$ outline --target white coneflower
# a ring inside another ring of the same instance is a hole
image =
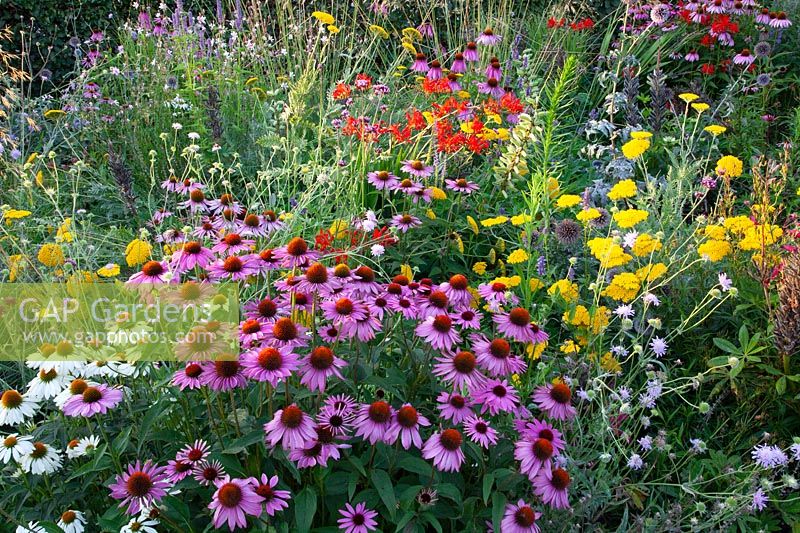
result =
[[[75,449],[75,453],[77,453],[79,457],[91,454],[95,450],[96,450],[100,442],[100,437],[93,435],[92,436],[84,437],[79,440],[77,445]]]
[[[29,382],[27,394],[32,400],[46,400],[57,396],[63,389],[69,377],[56,368],[51,368],[47,370],[41,368],[36,376]]]
[[[21,458],[21,466],[23,471],[34,474],[49,474],[61,468],[62,464],[62,459],[60,453],[53,448],[42,442],[38,441],[33,444],[33,451]]]
[[[18,463],[23,456],[31,453],[34,449],[31,436],[22,436],[15,433],[9,435],[4,438],[0,447],[0,460],[5,464],[12,460]]]
[[[13,389],[8,389],[0,397],[0,426],[5,425],[16,425],[33,416],[40,405],[37,402]]]
[[[154,519],[140,517],[131,519],[125,526],[120,529],[120,533],[158,533],[158,531],[154,528],[159,525],[158,521]]]
[[[61,516],[57,524],[65,533],[83,533],[85,529],[86,520],[82,512],[73,510],[66,510]]]
[[[29,521],[27,526],[20,525],[15,529],[15,533],[47,533],[47,530],[41,526],[35,521]]]

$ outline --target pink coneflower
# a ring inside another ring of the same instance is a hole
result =
[[[242,366],[238,360],[238,356],[231,354],[222,354],[222,358],[211,363],[207,371],[203,373],[203,380],[206,385],[213,390],[218,391],[226,391],[238,388],[243,388],[247,386],[247,380],[242,371]],[[237,360],[231,360],[236,356]]]
[[[204,247],[197,241],[189,241],[184,243],[179,251],[175,252],[172,257],[172,265],[175,271],[179,273],[183,273],[196,267],[204,268],[213,261],[215,257],[211,250]]]
[[[517,341],[526,343],[529,342],[545,342],[548,337],[544,332],[539,330],[538,327],[534,331],[531,327],[531,317],[528,311],[521,307],[517,307],[512,309],[509,313],[497,314],[493,316],[493,320],[497,326],[499,332],[504,334]]]
[[[694,62],[698,61],[700,57],[699,56],[698,52],[695,50],[690,50],[684,57],[685,61],[690,62]]]
[[[519,398],[516,390],[505,380],[494,380],[490,380],[477,390],[472,391],[473,398],[476,403],[482,404],[481,413],[488,411],[492,416],[502,412],[512,412],[519,403]]]
[[[445,182],[448,189],[468,195],[474,192],[479,190],[479,185],[473,182],[471,182],[463,178],[458,178],[456,179],[446,179]]]
[[[415,177],[420,178],[428,177],[433,174],[434,167],[426,164],[420,160],[404,160],[401,169],[405,172]]]
[[[562,433],[551,425],[545,421],[541,421],[534,419],[530,422],[523,422],[524,426],[520,429],[520,434],[524,437],[534,440],[540,438],[544,438],[552,442],[556,455],[561,452],[566,448],[566,443],[562,437]]]
[[[477,357],[478,363],[491,375],[500,377],[515,373],[524,372],[527,367],[527,363],[520,358],[511,354],[511,346],[507,340],[500,338],[495,338],[490,341],[482,335],[474,334],[471,337],[473,349]]]
[[[429,68],[426,74],[426,78],[433,81],[441,79],[443,75],[441,64],[438,60],[434,60],[430,62]]]
[[[571,390],[565,383],[557,383],[555,384],[548,384],[537,388],[533,395],[533,400],[541,410],[545,412],[548,416],[557,420],[567,420],[573,418],[576,414],[576,410],[571,404]]]
[[[210,200],[209,203],[209,208],[215,212],[222,212],[229,209],[233,214],[238,215],[242,213],[245,209],[239,203],[235,201],[232,195],[228,193],[223,193],[218,199]]]
[[[463,55],[465,62],[475,62],[479,61],[479,55],[477,49],[477,43],[473,41],[469,41],[466,46]]]
[[[485,71],[486,78],[494,78],[499,81],[502,77],[502,72],[499,60],[495,57],[492,57]]]
[[[495,34],[491,28],[486,28],[482,33],[476,40],[477,43],[483,45],[488,46],[492,46],[498,44],[502,40],[501,36]]]
[[[541,517],[541,513],[534,511],[531,506],[524,502],[521,498],[516,504],[507,504],[501,525],[501,533],[539,533],[540,529],[536,524],[536,520]]]
[[[738,54],[734,56],[733,63],[739,65],[749,66],[754,63],[756,58],[751,53],[749,49],[745,48]]]
[[[394,189],[395,192],[401,192],[410,196],[415,194],[420,191],[421,191],[425,188],[421,183],[413,181],[409,178],[405,178],[397,184],[397,185]]]
[[[483,284],[479,285],[478,290],[479,295],[486,300],[491,310],[497,311],[503,305],[507,303],[515,304],[518,302],[518,298],[510,291],[507,285],[501,282],[494,282],[490,284]]]
[[[426,427],[430,425],[430,421],[425,417],[419,414],[417,410],[409,404],[405,404],[395,412],[389,432],[391,433],[387,440],[394,441],[399,437],[402,445],[405,450],[409,449],[412,444],[418,448],[422,447],[422,439],[419,432],[421,426]]]
[[[383,320],[386,311],[388,307],[389,303],[387,296],[382,295],[378,295],[368,299],[367,304],[370,314],[379,320]]]
[[[345,508],[338,510],[343,517],[337,521],[340,530],[346,533],[367,533],[377,529],[377,523],[375,519],[379,514],[375,511],[367,508],[365,503],[361,502],[354,507],[349,503],[345,503]]]
[[[567,509],[570,507],[568,499],[568,488],[571,480],[569,474],[562,468],[553,468],[550,477],[541,473],[533,480],[534,490],[535,494],[541,497],[543,502],[556,509]]]
[[[324,401],[324,406],[340,410],[349,414],[355,414],[355,410],[358,405],[354,398],[345,394],[340,394],[327,397]]]
[[[165,472],[167,473],[170,483],[175,484],[183,480],[192,473],[192,464],[189,462],[181,459],[169,460]]]
[[[194,465],[192,472],[194,479],[203,486],[210,486],[227,475],[222,464],[218,461],[208,461],[204,460]]]
[[[415,72],[426,73],[429,68],[426,58],[425,54],[421,53],[417,53],[415,57],[414,63],[412,65],[411,70]]]
[[[257,516],[261,515],[264,498],[257,493],[249,480],[232,478],[223,478],[214,483],[217,488],[213,495],[211,503],[207,507],[214,511],[213,526],[219,530],[225,522],[231,531],[238,527],[247,528],[246,515]]]
[[[448,281],[439,285],[439,290],[443,292],[447,297],[449,302],[456,307],[463,307],[471,305],[474,301],[474,297],[469,290],[469,282],[466,276],[462,274],[456,274],[450,277]]]
[[[427,187],[420,190],[415,191],[410,195],[413,203],[416,204],[422,201],[426,203],[431,203],[433,198],[433,190]]]
[[[273,387],[277,387],[278,383],[288,378],[299,366],[298,356],[294,353],[291,346],[276,346],[268,345],[243,353],[241,361],[244,375],[251,380],[269,382]]]
[[[295,237],[289,241],[287,245],[279,248],[274,251],[275,256],[281,261],[281,266],[288,268],[305,267],[312,261],[318,259],[319,253],[309,248],[305,240],[300,237]]]
[[[392,173],[385,170],[368,172],[368,182],[374,186],[377,190],[393,190],[399,183],[399,179]]]
[[[400,214],[392,216],[392,221],[390,225],[399,229],[401,232],[406,233],[409,229],[417,227],[423,225],[420,219],[412,215],[405,213],[407,214]]]
[[[321,263],[317,262],[312,264],[306,269],[305,273],[294,290],[308,294],[319,294],[325,296],[330,295],[336,287],[328,268]]]
[[[465,459],[465,455],[461,448],[463,441],[463,436],[457,429],[446,429],[440,432],[435,433],[427,440],[421,450],[423,458],[433,461],[434,466],[440,471],[449,472],[458,472]]]
[[[249,239],[243,239],[239,233],[230,232],[223,237],[210,249],[215,253],[221,255],[235,255],[241,252],[250,251],[252,246],[254,245],[254,241]]]
[[[366,306],[359,302],[346,297],[342,297],[334,301],[330,300],[322,302],[321,306],[323,315],[326,319],[338,324],[348,321],[365,318],[368,313]]]
[[[323,341],[331,344],[337,342],[343,338],[342,331],[338,327],[334,326],[325,326],[318,328],[317,333]]]
[[[458,424],[474,414],[471,408],[472,402],[460,394],[455,393],[441,392],[437,398],[437,408],[439,409],[441,418],[448,420],[454,424]]]
[[[460,337],[453,327],[453,321],[448,315],[443,314],[433,317],[429,317],[415,328],[415,334],[429,342],[433,348],[443,351],[449,352],[455,344],[460,342]]]
[[[209,202],[206,200],[205,195],[200,188],[194,188],[189,193],[189,198],[185,201],[178,204],[179,207],[189,209],[192,214],[206,212],[209,207]]]
[[[389,302],[389,307],[393,312],[398,312],[406,319],[414,319],[418,318],[418,309],[414,301],[406,297],[399,297],[395,300]]]
[[[477,361],[475,356],[472,352],[466,351],[461,351],[453,355],[447,355],[435,359],[439,362],[433,366],[432,374],[438,376],[445,382],[452,385],[455,390],[472,389],[482,386],[485,382],[487,378],[477,370]]]
[[[465,432],[471,440],[484,448],[488,448],[497,444],[498,440],[498,436],[497,431],[490,427],[488,422],[482,418],[475,416],[471,416],[464,421],[464,426]]]
[[[786,28],[791,26],[792,22],[788,18],[785,12],[781,11],[773,15],[771,12],[770,16],[769,25],[774,28]]]
[[[706,6],[706,10],[710,13],[715,14],[723,14],[727,11],[723,0],[711,0]]]
[[[308,356],[302,361],[302,365],[300,369],[301,377],[301,384],[306,385],[311,391],[318,390],[321,392],[325,391],[327,379],[331,376],[335,376],[342,380],[344,379],[339,369],[347,365],[343,360],[335,356],[330,348],[323,346],[319,346],[314,348]]]
[[[362,298],[378,294],[382,291],[381,285],[376,282],[376,276],[373,269],[365,265],[361,265],[353,271],[351,280],[348,287],[348,293],[351,297]]]
[[[254,263],[251,256],[228,256],[227,258],[218,260],[210,265],[207,269],[211,278],[215,280],[228,279],[232,281],[239,281],[244,280],[249,276],[254,275],[258,273],[258,268]]]
[[[432,290],[429,294],[419,297],[417,303],[417,310],[418,308],[420,318],[428,318],[443,314],[448,314],[448,309],[450,305],[450,300],[445,292],[441,290]]]
[[[294,403],[282,409],[277,411],[274,416],[272,421],[265,424],[264,429],[266,433],[265,440],[269,443],[270,447],[274,447],[280,442],[283,448],[287,449],[302,448],[306,442],[315,438],[316,434],[314,429],[315,424],[312,418],[301,410]]]
[[[278,476],[274,475],[270,477],[266,474],[262,474],[260,478],[252,477],[248,479],[253,487],[256,494],[262,498],[264,511],[270,516],[274,516],[276,512],[280,511],[288,507],[288,501],[292,494],[286,490],[276,490],[279,480]]]
[[[65,415],[74,417],[79,416],[90,417],[98,413],[105,414],[108,410],[113,408],[122,401],[123,394],[122,390],[102,384],[95,386],[90,386],[85,389],[82,394],[74,395],[65,402],[61,409]]]
[[[326,429],[333,435],[337,437],[346,436],[351,432],[354,415],[353,411],[346,407],[337,407],[333,405],[324,405],[317,414],[318,423],[318,427]]]
[[[219,230],[215,223],[215,218],[207,218],[206,220],[202,221],[200,225],[193,230],[191,234],[198,238],[214,238],[218,236]]]
[[[481,82],[475,82],[478,88],[478,92],[482,94],[488,94],[494,98],[498,99],[502,97],[505,92],[496,78],[489,78],[485,81]]]
[[[237,229],[240,234],[244,236],[264,237],[269,235],[271,231],[264,223],[262,217],[254,213],[246,213],[238,223]]]
[[[199,463],[207,458],[210,453],[210,448],[207,442],[201,439],[197,439],[193,444],[187,445],[180,450],[176,455],[176,459],[184,460],[194,465]]]
[[[295,323],[291,318],[285,317],[281,317],[274,322],[271,329],[267,333],[267,339],[271,340],[278,346],[290,346],[294,347],[307,345],[308,341],[306,334],[307,328]]]
[[[474,309],[470,308],[466,308],[452,315],[451,316],[455,324],[465,329],[480,329],[481,325],[480,322],[483,315]]]
[[[448,86],[451,92],[457,92],[462,90],[463,88],[459,82],[459,74],[451,71],[447,74]]]
[[[165,496],[170,485],[165,472],[166,468],[155,465],[149,460],[142,464],[138,460],[133,464],[129,464],[125,473],[116,476],[115,482],[110,485],[111,495],[114,499],[122,500],[119,505],[120,508],[127,506],[125,513],[132,515],[138,514],[142,508],[149,508]]]
[[[368,441],[373,445],[380,441],[389,444],[393,443],[389,430],[391,429],[394,411],[388,403],[379,399],[371,404],[363,404],[360,408],[354,422],[356,429],[356,436]]]
[[[272,323],[276,319],[283,314],[285,310],[280,308],[277,303],[268,297],[266,297],[260,300],[254,300],[249,302],[244,306],[245,316],[248,318],[253,318],[259,320],[264,323]]]
[[[766,8],[762,8],[759,13],[755,18],[756,23],[769,25],[770,21],[770,11]]]
[[[461,53],[457,53],[454,55],[453,62],[450,68],[450,72],[455,73],[466,73],[465,55]]]
[[[180,181],[176,176],[172,175],[164,181],[162,181],[160,185],[162,189],[164,189],[169,192],[179,192]]]
[[[177,276],[172,278],[173,274],[169,270],[164,262],[152,260],[144,263],[141,270],[130,277],[126,283],[131,285],[144,284],[154,284],[167,283],[168,281],[177,282]]]
[[[265,210],[262,214],[262,223],[269,234],[271,234],[285,227],[285,224],[278,216],[273,210]]]
[[[520,462],[520,473],[527,475],[532,482],[540,473],[550,477],[552,470],[552,458],[559,454],[553,446],[551,441],[545,438],[531,439],[524,437],[515,443],[514,457]]]
[[[266,336],[266,329],[268,325],[263,323],[256,319],[252,318],[249,318],[240,323],[239,328],[239,339],[242,346],[248,348],[262,339]]]

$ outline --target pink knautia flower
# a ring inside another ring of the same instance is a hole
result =
[[[770,27],[775,28],[786,28],[791,26],[792,22],[788,18],[785,12],[782,11],[777,13],[770,13],[770,18],[769,23]]]
[[[344,508],[338,511],[344,517],[337,521],[340,530],[346,533],[366,533],[377,529],[377,522],[375,519],[379,514],[375,511],[367,508],[365,503],[361,502],[354,507],[349,503],[346,503]]]
[[[280,307],[275,301],[268,297],[259,300],[252,300],[244,305],[245,317],[256,319],[264,323],[271,323],[289,311]]]
[[[192,464],[186,460],[178,459],[168,461],[168,462],[165,472],[167,473],[170,483],[175,484],[181,481],[187,477],[192,473]]]
[[[374,445],[378,442],[383,442],[387,444],[392,444],[397,437],[391,438],[390,429],[392,425],[394,410],[387,402],[379,400],[369,404],[363,404],[359,409],[354,422],[356,429],[356,436],[360,437]]]
[[[397,313],[399,313],[406,319],[418,319],[418,309],[414,301],[406,297],[399,297],[397,300],[389,302],[389,309]]]
[[[467,277],[462,274],[455,274],[449,278],[449,280],[439,285],[439,290],[443,292],[447,297],[449,302],[455,307],[465,307],[469,306],[475,302],[474,296],[469,290],[469,283]]]
[[[142,508],[148,508],[160,500],[167,494],[167,490],[170,486],[166,472],[166,468],[155,465],[149,460],[143,463],[137,460],[136,463],[127,465],[127,471],[120,475],[116,476],[114,483],[110,485],[112,499],[122,500],[119,505],[120,508],[127,507],[125,512],[130,515],[138,514]]]
[[[235,255],[241,252],[249,252],[256,241],[249,239],[243,239],[239,233],[230,232],[223,237],[211,248],[211,251],[222,256],[225,255]]]
[[[567,509],[570,507],[568,499],[568,488],[571,480],[567,471],[560,467],[552,469],[550,477],[541,472],[533,481],[534,493],[540,497],[544,503],[556,509]]]
[[[300,383],[305,385],[312,391],[319,390],[321,393],[325,391],[327,379],[331,376],[335,376],[344,381],[344,378],[339,370],[348,364],[343,360],[335,356],[331,349],[325,346],[316,346],[307,357],[302,360],[302,364],[300,368],[301,378]]]
[[[179,203],[178,207],[185,209],[189,209],[192,214],[208,212],[209,206],[209,202],[206,200],[205,195],[200,188],[194,188],[189,193],[189,198],[183,202]]]
[[[319,294],[323,296],[329,296],[337,286],[331,276],[331,271],[321,263],[317,262],[312,264],[306,269],[305,273],[297,284],[295,290],[310,295],[315,294]]]
[[[522,436],[532,441],[541,438],[549,440],[552,444],[556,455],[564,451],[566,447],[566,443],[562,437],[562,433],[551,425],[545,421],[540,421],[536,418],[529,422],[523,422],[524,426],[518,430]]]
[[[466,351],[460,351],[453,355],[447,355],[436,358],[437,363],[433,367],[432,373],[440,378],[446,383],[452,386],[456,390],[462,390],[466,388],[471,390],[479,387],[485,384],[487,378],[477,369],[477,361],[475,356],[472,352]]]
[[[520,462],[520,473],[527,475],[532,482],[540,473],[551,477],[552,467],[552,459],[559,454],[555,449],[551,441],[545,438],[532,439],[524,437],[515,443],[514,457]]]
[[[207,507],[215,512],[212,520],[214,528],[219,529],[226,523],[231,531],[238,527],[247,528],[247,515],[256,516],[261,515],[264,498],[257,494],[253,485],[248,479],[226,478],[215,481],[216,490],[213,495],[211,503]]]
[[[413,204],[416,204],[422,201],[426,203],[431,203],[433,199],[433,189],[429,188],[425,188],[414,192],[410,195]]]
[[[465,58],[463,53],[456,53],[454,56],[453,61],[450,68],[450,72],[455,73],[466,73],[466,67]]]
[[[427,294],[419,296],[416,301],[419,318],[424,319],[434,317],[440,315],[448,314],[448,310],[450,306],[450,300],[447,294],[442,290],[433,290]]]
[[[477,403],[482,404],[481,413],[489,412],[492,416],[503,412],[512,412],[519,403],[519,398],[516,390],[505,380],[496,380],[488,380],[484,385],[477,389],[472,391],[473,400]]]
[[[210,461],[204,460],[194,465],[192,471],[193,478],[199,483],[204,486],[209,486],[226,476],[226,472],[222,464],[218,461]]]
[[[455,324],[465,329],[480,329],[481,325],[480,322],[483,316],[481,312],[471,308],[467,308],[456,312],[450,315]]]
[[[511,354],[511,347],[509,342],[501,338],[495,338],[490,341],[484,336],[480,334],[472,334],[470,338],[474,352],[477,358],[478,364],[483,368],[491,375],[499,377],[511,374],[524,372],[527,367],[527,363],[521,358]]]
[[[324,405],[319,411],[317,416],[318,426],[327,430],[335,437],[344,437],[349,435],[352,430],[352,424],[355,416],[354,412],[346,407],[336,407],[332,405]]]
[[[524,500],[520,499],[516,504],[508,504],[501,522],[501,533],[539,533],[540,529],[536,522],[537,519],[541,517],[541,513],[535,511]]]
[[[293,346],[291,347],[306,346],[308,343],[307,328],[296,323],[291,318],[285,317],[281,317],[274,321],[270,330],[267,330],[266,340],[271,342],[278,346]]]
[[[468,195],[479,190],[480,188],[478,184],[469,181],[463,178],[459,178],[455,179],[445,179],[446,188],[454,191]]]
[[[281,511],[289,506],[288,501],[291,496],[290,491],[284,490],[276,490],[279,480],[278,476],[274,475],[270,477],[266,474],[262,474],[260,478],[252,477],[248,480],[252,486],[256,494],[263,498],[263,508],[268,516],[274,516],[276,512]]]
[[[429,68],[426,58],[425,54],[421,53],[417,53],[415,57],[414,63],[412,65],[411,70],[415,72],[426,73]]]
[[[691,50],[684,56],[684,60],[688,62],[695,62],[697,61],[701,58],[696,50]]]
[[[227,391],[239,388],[245,388],[247,385],[247,380],[242,371],[242,366],[238,360],[217,360],[212,362],[209,366],[207,371],[202,374],[204,383],[211,389],[215,391]],[[238,357],[231,354],[225,354],[227,358]]]
[[[141,270],[130,277],[126,283],[132,285],[147,284],[178,283],[178,277],[168,270],[166,263],[153,260],[145,262]]]
[[[205,440],[199,439],[192,444],[184,446],[176,455],[176,459],[188,461],[191,464],[195,465],[206,459],[210,453],[210,448],[208,444]]]
[[[319,253],[309,248],[305,240],[299,237],[296,237],[290,240],[288,244],[275,250],[274,254],[281,262],[281,266],[286,268],[306,267],[309,263],[318,259]]]
[[[410,196],[424,189],[424,186],[420,183],[412,180],[408,178],[406,178],[401,181],[398,184],[394,189],[394,192],[398,192],[406,194]]]
[[[210,277],[214,280],[228,279],[232,281],[240,281],[244,280],[248,277],[258,273],[258,268],[253,261],[253,257],[249,255],[243,256],[233,256],[233,255],[217,261],[208,266],[207,269]]]
[[[478,92],[482,94],[488,94],[494,98],[498,99],[502,97],[505,92],[496,78],[489,78],[485,81],[481,82],[475,82],[478,88]]]
[[[463,436],[457,429],[446,429],[442,431],[435,433],[426,441],[421,450],[423,458],[433,461],[434,467],[441,471],[448,472],[455,472],[459,471],[465,459],[464,451],[461,448],[463,441]]]
[[[393,216],[390,225],[396,228],[403,233],[405,233],[410,229],[423,225],[420,219],[412,215],[405,213],[407,214],[398,214]]]
[[[262,339],[266,337],[266,332],[269,325],[267,322],[266,324],[254,318],[248,318],[239,324],[239,339],[242,346],[248,348],[257,343]]]
[[[357,319],[362,319],[366,317],[368,313],[367,307],[362,303],[351,299],[347,297],[342,297],[335,300],[329,300],[323,301],[320,305],[323,315],[326,319],[338,324]]]
[[[454,424],[458,424],[474,414],[471,408],[472,401],[458,393],[441,392],[437,398],[437,408],[440,412],[441,419],[448,420]]]
[[[508,336],[517,341],[525,343],[531,342],[535,343],[539,343],[547,341],[548,337],[546,333],[536,328],[532,328],[531,317],[528,311],[521,307],[517,307],[512,309],[509,313],[497,314],[493,316],[493,320],[497,326],[498,331]]]
[[[377,190],[393,190],[399,183],[399,178],[389,171],[383,170],[379,171],[373,171],[368,173],[368,182],[374,186]]]
[[[467,62],[475,62],[479,61],[479,54],[477,50],[477,43],[473,41],[467,42],[467,44],[463,53],[464,61]]]
[[[417,178],[425,178],[431,176],[434,171],[434,167],[426,164],[420,160],[404,160],[402,165],[401,170]]]
[[[500,81],[502,77],[502,72],[499,60],[495,57],[492,57],[485,71],[485,78],[494,78]]]
[[[443,74],[441,63],[437,60],[432,60],[429,65],[429,68],[426,74],[426,78],[433,81],[438,80],[442,78]]]
[[[171,260],[172,268],[179,273],[183,273],[196,267],[205,268],[216,259],[214,253],[210,250],[204,247],[198,241],[188,241],[183,244],[180,250],[174,253]]]
[[[104,414],[121,402],[123,397],[123,392],[119,389],[100,384],[96,386],[89,386],[80,394],[73,395],[63,404],[62,409],[65,415],[75,417],[79,416],[90,417],[96,414]]]
[[[468,437],[474,442],[487,449],[497,444],[498,440],[498,434],[496,430],[490,427],[487,421],[480,417],[475,416],[471,416],[464,421],[464,430]]]
[[[399,409],[394,414],[389,432],[391,433],[388,440],[395,441],[399,436],[402,447],[407,450],[413,445],[420,449],[423,443],[419,432],[420,428],[430,426],[430,421],[425,417],[419,414],[417,410],[407,402]]]
[[[533,395],[533,400],[541,410],[547,414],[548,416],[557,420],[567,420],[573,418],[576,414],[576,410],[571,404],[572,395],[569,386],[562,382],[554,384],[548,384],[537,388]]]
[[[459,334],[454,329],[452,319],[447,315],[442,314],[434,317],[429,317],[415,328],[415,334],[429,342],[433,348],[446,352],[450,352],[453,346],[461,341]]]
[[[279,442],[284,449],[289,450],[302,447],[309,441],[316,437],[315,427],[315,423],[312,417],[306,414],[295,404],[291,404],[283,409],[277,411],[271,421],[264,425],[264,429],[266,433],[265,439],[270,447],[275,447]]]
[[[477,43],[486,46],[492,46],[498,44],[502,40],[501,36],[495,34],[491,28],[486,28],[482,33],[476,40]]]
[[[244,375],[248,378],[256,381],[267,382],[276,387],[282,381],[291,376],[292,372],[299,368],[299,360],[291,346],[278,346],[268,345],[253,349],[243,354],[241,360]]]
[[[268,236],[271,232],[270,228],[265,224],[262,217],[254,213],[248,213],[238,221],[236,230],[243,236],[264,237]]]

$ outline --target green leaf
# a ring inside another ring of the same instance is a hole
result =
[[[488,473],[483,479],[483,488],[482,492],[483,498],[484,503],[487,504],[488,502],[492,487],[494,483],[494,473]]]
[[[386,506],[392,520],[394,520],[397,504],[392,482],[387,472],[383,470],[375,470],[372,475],[372,482],[378,493],[381,499]]]
[[[502,493],[496,492],[492,494],[492,519],[494,531],[501,531],[500,526],[505,509],[507,501],[506,497]]]
[[[398,467],[410,472],[425,476],[430,476],[433,470],[433,468],[431,464],[418,457],[415,457],[409,454],[405,454],[397,463]]]
[[[717,347],[726,352],[736,355],[740,355],[741,353],[740,349],[738,348],[729,341],[725,339],[719,338],[714,338],[713,342]]]
[[[775,385],[777,393],[781,395],[785,393],[787,384],[787,381],[785,376],[783,376],[777,380]]]
[[[307,487],[295,497],[295,518],[298,531],[309,531],[312,525],[317,506],[317,497],[314,489]]]

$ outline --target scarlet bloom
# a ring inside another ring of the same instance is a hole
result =
[[[547,22],[547,27],[550,29],[563,27],[566,22],[565,18],[557,19],[550,17]]]
[[[701,72],[705,75],[712,75],[714,74],[716,70],[715,66],[711,63],[706,63],[701,66]]]
[[[408,127],[413,130],[421,130],[425,128],[427,124],[426,120],[424,116],[420,111],[416,109],[406,114],[406,118]]]
[[[348,84],[342,83],[338,83],[335,87],[333,91],[332,96],[334,100],[343,100],[349,98],[351,94],[351,89]]]
[[[363,73],[359,73],[356,77],[354,85],[355,85],[357,89],[364,91],[369,89],[372,85],[372,78],[368,75]]]
[[[423,81],[422,86],[423,92],[427,94],[446,94],[451,92],[448,79],[446,78],[441,78],[437,80],[431,80],[426,77]]]

